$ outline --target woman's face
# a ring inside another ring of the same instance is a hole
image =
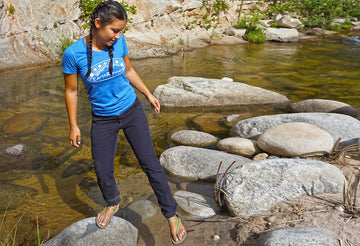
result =
[[[120,34],[124,28],[126,24],[126,20],[120,20],[115,18],[114,21],[107,25],[103,26],[98,18],[96,19],[95,20],[95,25],[97,29],[96,37],[97,39],[97,45],[111,46],[115,40],[120,38]]]

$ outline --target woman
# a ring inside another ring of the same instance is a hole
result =
[[[160,113],[160,103],[150,92],[130,63],[128,56],[128,51],[125,39],[121,33],[127,22],[127,14],[125,10],[118,2],[109,0],[101,3],[95,8],[92,14],[90,24],[90,34],[82,38],[65,50],[63,57],[63,68],[65,83],[65,97],[70,127],[70,146],[79,147],[81,139],[80,129],[77,124],[77,104],[78,76],[79,74],[87,91],[92,110],[91,141],[92,156],[97,177],[98,184],[107,205],[96,217],[96,224],[101,228],[106,228],[113,214],[118,211],[120,199],[119,191],[114,178],[114,159],[118,138],[118,131],[122,129],[150,183],[157,197],[159,205],[164,216],[168,219],[173,244],[181,244],[186,239],[186,232],[176,212],[177,205],[171,193],[164,170],[161,166],[154,150],[147,119],[141,104],[136,95],[133,86],[145,95],[156,113]]]

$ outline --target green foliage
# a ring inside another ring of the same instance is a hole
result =
[[[354,17],[360,18],[360,1],[356,0],[288,0],[284,0],[280,1],[272,0],[263,0],[271,5],[266,9],[266,15],[271,18],[279,14],[295,13],[301,20],[305,27],[325,27],[329,25],[335,18],[339,18]],[[350,26],[346,26],[347,29]]]
[[[67,48],[71,45],[73,44],[73,40],[70,38],[65,36],[62,36],[61,40],[60,38],[61,47],[60,45],[61,51],[60,58],[66,49]]]
[[[257,28],[253,29],[249,29],[246,31],[244,36],[246,40],[247,40],[252,43],[261,43],[265,42],[266,38],[264,31],[260,28],[255,27]]]
[[[15,11],[15,9],[13,5],[11,4],[7,7],[6,11],[7,10],[10,15],[14,15]]]
[[[57,22],[54,22],[53,27],[55,28],[59,27],[58,26]]]
[[[207,13],[203,16],[203,19],[205,24],[205,28],[207,29],[211,28],[213,22],[214,22],[218,21],[220,12],[222,11],[225,12],[229,7],[226,2],[225,0],[202,0],[202,7],[200,8],[205,8]]]
[[[82,11],[82,13],[81,18],[87,23],[91,22],[90,21],[91,15],[94,9],[97,5],[106,0],[80,0],[80,8]],[[128,4],[124,1],[123,1],[119,3],[124,7],[128,14],[136,14],[137,10],[135,5],[130,5]],[[86,28],[89,28],[88,24],[86,24],[82,27]],[[133,19],[129,18],[128,22],[131,22],[132,20]]]

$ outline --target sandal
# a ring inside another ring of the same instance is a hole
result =
[[[112,217],[119,209],[119,205],[114,205],[116,206],[106,206],[102,211],[102,221],[104,220],[105,216],[106,209],[108,209],[108,208],[112,210],[113,210],[113,212],[105,225],[101,225],[97,219],[97,217],[95,218],[96,224],[99,228],[104,229],[106,228],[110,221]]]
[[[178,234],[179,230],[179,228],[181,221],[180,217],[176,214],[175,217],[173,217],[169,219],[168,220],[169,223],[175,221],[176,221],[177,225],[176,223],[176,235]],[[187,234],[185,229],[184,227],[184,231],[185,233],[182,239],[178,241],[175,241],[172,236],[171,234],[171,240],[174,245],[178,245],[184,242],[186,238]]]

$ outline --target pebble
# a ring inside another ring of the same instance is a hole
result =
[[[339,211],[344,212],[344,208],[343,205],[337,205],[333,208]]]
[[[213,235],[211,236],[212,240],[216,241],[220,240],[220,236],[218,235]]]

